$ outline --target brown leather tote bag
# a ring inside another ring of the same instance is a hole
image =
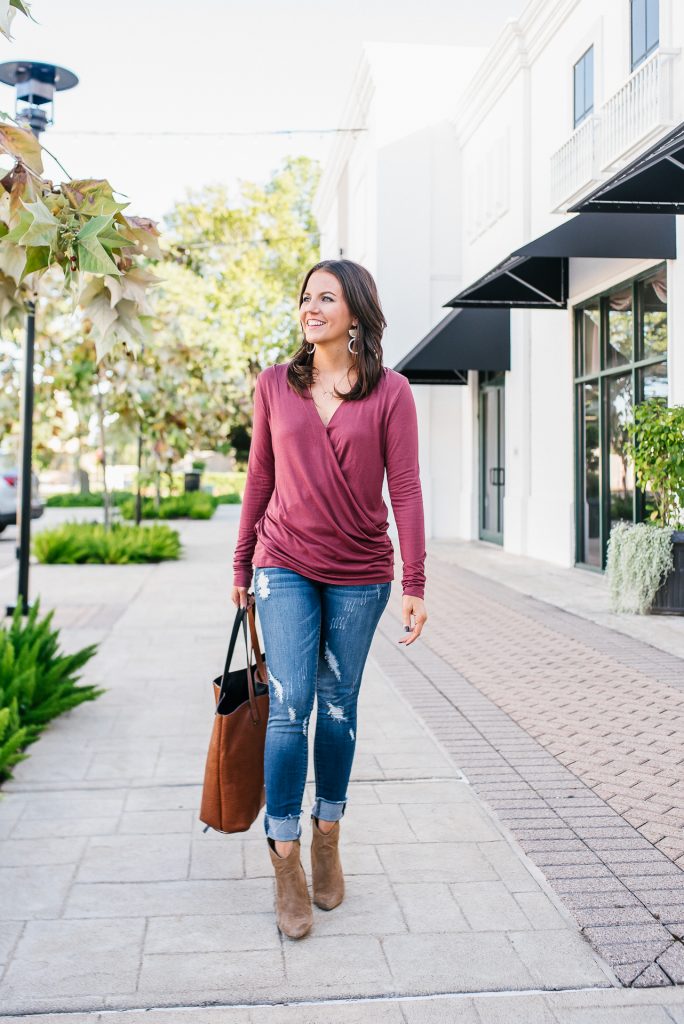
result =
[[[208,827],[224,833],[244,832],[251,827],[265,801],[264,778],[264,753],[266,729],[269,711],[269,692],[265,660],[261,653],[256,627],[254,595],[248,595],[248,609],[238,608],[233,626],[223,675],[212,680],[216,708],[206,763],[199,818]],[[230,666],[239,632],[242,626],[247,657],[245,669],[230,670]],[[250,654],[247,638],[247,622],[249,622],[254,661]]]

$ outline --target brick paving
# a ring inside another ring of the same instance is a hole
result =
[[[394,682],[408,698],[478,792],[497,813],[576,918],[584,933],[613,967],[623,984],[641,986],[684,983],[684,784],[681,766],[684,761],[684,666],[678,658],[430,556],[428,562],[428,626],[420,641],[404,653],[396,644],[391,616],[381,621],[379,657]],[[396,590],[390,608],[397,616],[401,600]]]

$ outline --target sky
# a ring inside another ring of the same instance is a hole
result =
[[[130,201],[129,213],[159,218],[190,189],[221,181],[234,186],[240,179],[265,180],[286,155],[305,153],[325,161],[333,136],[320,130],[337,128],[365,41],[483,47],[491,44],[507,19],[519,15],[527,0],[411,0],[192,0],[120,0],[106,5],[88,0],[32,0],[35,25],[19,15],[14,19],[12,43],[0,37],[0,61],[39,60],[67,67],[79,76],[78,87],[55,96],[55,123],[42,138],[73,178],[105,178]],[[14,90],[0,84],[0,108],[14,114]],[[46,172],[58,181],[65,176],[47,159]]]

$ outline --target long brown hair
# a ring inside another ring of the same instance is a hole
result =
[[[380,304],[376,285],[372,276],[366,268],[350,260],[329,260],[318,262],[307,273],[300,292],[299,305],[300,309],[311,276],[315,271],[324,270],[334,275],[340,283],[344,297],[351,313],[358,320],[352,365],[357,373],[357,379],[352,389],[345,394],[339,394],[335,388],[336,396],[347,400],[357,400],[367,397],[379,382],[383,372],[383,355],[381,342],[386,323]],[[299,394],[306,398],[306,392],[313,382],[313,353],[307,353],[307,343],[304,337],[302,343],[288,364],[287,377],[289,385]]]

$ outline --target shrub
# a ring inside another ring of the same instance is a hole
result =
[[[114,523],[109,531],[100,523],[70,523],[36,533],[33,542],[33,549],[39,562],[53,564],[120,564],[158,562],[164,560],[175,560],[180,556],[181,546],[178,532],[165,525],[157,523],[147,527]]]
[[[26,617],[22,617],[20,607],[16,607],[10,626],[0,628],[0,779],[11,777],[12,766],[27,756],[22,750],[36,740],[51,719],[85,701],[93,700],[105,691],[92,685],[78,686],[79,671],[96,652],[96,645],[90,645],[71,655],[61,654],[59,650],[59,630],[52,628],[53,611],[38,622],[40,601],[36,601]]]
[[[65,492],[52,495],[45,501],[46,507],[65,507],[69,508],[80,507],[102,507],[104,503],[103,492],[78,493]],[[112,491],[111,496],[112,504],[119,505],[131,497],[131,491]]]
[[[626,448],[634,463],[637,485],[645,490],[650,487],[656,507],[650,517],[657,525],[677,528],[684,512],[684,406],[667,406],[662,399],[652,398],[638,405],[635,410],[633,423],[629,424],[629,441]]]
[[[142,503],[142,519],[172,519],[177,518],[208,519],[212,517],[218,503],[210,494],[203,492],[190,492],[176,496],[163,498],[157,508],[153,499],[144,499]],[[135,499],[124,502],[121,508],[122,516],[126,519],[135,519]]]
[[[239,504],[242,500],[241,496],[237,493],[230,493],[214,496],[214,498],[217,504]]]

